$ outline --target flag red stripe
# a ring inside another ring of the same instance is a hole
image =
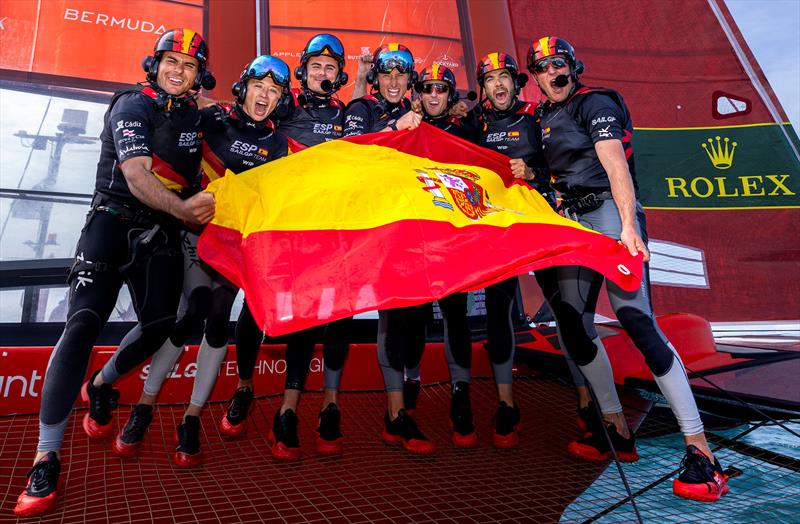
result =
[[[562,226],[543,224],[518,224],[503,228],[481,224],[459,229],[446,222],[406,220],[367,230],[267,231],[250,234],[243,242],[239,232],[213,224],[208,225],[197,246],[202,257],[214,257],[214,267],[236,284],[243,285],[254,316],[270,335],[276,336],[366,311],[419,304],[465,289],[477,289],[518,274],[553,265],[582,265],[616,277],[614,281],[628,289],[637,287],[642,268],[641,259],[627,259],[631,274],[623,275],[617,268],[621,247],[602,236]],[[559,239],[548,247],[531,242],[533,238]],[[500,259],[504,263],[488,273],[485,268],[495,266]],[[275,312],[274,318],[265,318],[263,312]]]

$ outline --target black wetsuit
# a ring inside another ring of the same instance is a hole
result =
[[[467,316],[468,293],[455,293],[438,300],[443,320],[445,335],[445,354],[450,370],[452,382],[470,382],[470,375],[472,348],[472,338]],[[434,118],[424,113],[422,121],[460,138],[470,141],[474,141],[474,131],[472,127],[466,125],[460,118],[447,115],[446,110],[444,116]],[[407,375],[419,380],[419,367],[424,349],[425,339],[406,348],[404,355],[404,363]]]
[[[466,119],[475,130],[475,142],[482,146],[499,152],[512,159],[520,158],[535,172],[535,178],[528,182],[553,205],[552,190],[549,185],[549,177],[541,152],[541,132],[537,119],[534,104],[515,99],[509,109],[504,111],[495,110],[488,101],[478,110],[473,110]],[[511,373],[515,343],[511,311],[518,286],[518,278],[514,277],[485,288],[485,301],[487,313],[487,349],[494,368],[496,383],[511,383]],[[553,268],[535,272],[536,278],[549,305],[558,300],[558,289]]]
[[[403,389],[404,373],[404,363],[418,361],[424,348],[426,337],[426,323],[431,314],[431,303],[420,305],[379,311],[378,342],[378,358],[382,370],[387,391],[399,391]],[[398,103],[390,103],[378,93],[350,101],[345,116],[344,136],[353,136],[381,131],[411,110],[411,101],[405,97]]]
[[[288,138],[290,150],[311,147],[342,136],[343,123],[345,107],[336,97],[318,98],[306,90],[292,88],[287,113],[280,118],[275,118],[279,133]],[[303,390],[305,384],[317,337],[323,332],[326,389],[338,389],[342,368],[347,355],[352,316],[324,326],[303,330],[289,335],[286,351],[287,367],[285,385],[285,389]],[[247,355],[254,353],[250,348],[257,350],[263,337],[245,303],[237,325],[237,347],[243,347],[242,353]],[[243,373],[243,365],[239,365],[240,378],[247,379],[252,376],[252,365]]]
[[[111,382],[139,365],[158,349],[172,331],[181,291],[183,272],[180,239],[181,223],[173,217],[151,208],[135,198],[119,165],[136,157],[151,157],[153,174],[169,188],[179,192],[187,190],[196,180],[201,154],[200,113],[192,99],[172,99],[148,87],[127,89],[115,95],[105,115],[93,202],[76,248],[76,257],[68,278],[69,290],[69,307],[64,332],[54,348],[45,378],[42,395],[39,450],[44,451],[59,449],[69,413],[78,394],[87,369],[92,348],[115,305],[122,283],[127,284],[138,318],[138,324],[127,334],[103,371],[104,382]]]
[[[636,190],[635,164],[631,140],[633,129],[630,114],[621,96],[613,90],[577,86],[568,99],[558,104],[544,103],[541,122],[545,157],[555,180],[554,185],[561,193],[567,215],[589,228],[618,240],[622,229],[620,214],[612,197],[610,181],[597,155],[595,144],[607,140],[620,140],[627,161],[634,188]],[[648,267],[645,263],[641,287],[636,292],[626,292],[610,281],[606,282],[610,302],[618,319],[644,357],[659,386],[669,401],[685,435],[700,433],[703,428],[680,358],[655,322],[651,304]],[[593,324],[595,308],[604,278],[599,273],[583,267],[558,267],[562,312],[558,315],[563,341],[567,350],[591,383],[604,413],[621,411],[611,375],[606,365],[600,363],[607,360]],[[637,201],[636,207],[637,231],[647,243],[644,212]]]

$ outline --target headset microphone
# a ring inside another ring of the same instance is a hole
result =
[[[328,93],[332,92],[333,88],[333,83],[329,80],[325,79],[320,84],[320,89],[326,93]]]
[[[554,83],[556,87],[565,87],[569,82],[569,76],[567,75],[562,74],[560,75],[559,75],[555,78]]]
[[[466,94],[466,98],[470,101],[474,101],[477,100],[478,96],[476,92],[474,91],[470,91]]]

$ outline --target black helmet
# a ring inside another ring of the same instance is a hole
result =
[[[315,56],[328,56],[335,59],[339,67],[339,71],[330,91],[332,93],[336,91],[348,82],[348,75],[344,71],[346,57],[343,45],[339,38],[330,34],[323,33],[316,35],[309,40],[303,50],[300,57],[300,65],[295,69],[294,74],[296,79],[301,81],[301,85],[307,89],[307,71],[306,66],[309,59]]]
[[[442,82],[448,85],[449,89],[448,96],[448,107],[452,106],[458,101],[459,97],[456,87],[456,78],[452,70],[441,64],[434,64],[429,68],[424,69],[420,75],[419,80],[415,85],[415,91],[420,92],[424,89],[424,83],[430,81],[435,81]]]
[[[409,77],[407,88],[408,90],[417,82],[418,76],[414,68],[414,59],[412,54],[408,48],[403,45],[396,43],[390,43],[380,46],[374,53],[372,63],[372,68],[367,75],[367,82],[377,89],[378,85],[378,73],[388,73],[397,68],[402,73],[409,73]]]
[[[483,57],[478,65],[476,75],[478,84],[482,91],[484,78],[489,72],[501,69],[505,69],[509,71],[514,80],[515,90],[517,95],[527,82],[528,78],[526,74],[520,72],[516,61],[511,55],[501,52],[493,52]]]
[[[192,89],[196,90],[202,87],[209,90],[215,87],[216,81],[211,73],[207,71],[208,47],[205,41],[199,33],[187,28],[180,28],[166,31],[158,39],[154,47],[153,55],[145,58],[142,65],[147,75],[147,80],[153,83],[157,82],[158,65],[164,52],[171,51],[181,53],[193,57],[198,60],[199,66],[195,81]]]
[[[584,72],[584,66],[582,62],[576,59],[574,48],[569,42],[562,38],[551,36],[547,36],[534,41],[529,48],[527,55],[527,69],[533,74],[536,62],[557,55],[565,56],[570,66],[570,74],[576,81],[578,75]]]

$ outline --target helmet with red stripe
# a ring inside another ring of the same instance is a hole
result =
[[[559,37],[551,36],[545,36],[533,42],[529,48],[527,55],[527,69],[534,74],[534,67],[537,62],[558,55],[563,56],[568,62],[570,66],[570,74],[577,82],[577,76],[584,72],[584,64],[579,60],[577,60],[573,46],[567,41]]]
[[[153,55],[145,58],[142,65],[147,75],[147,80],[152,83],[156,83],[159,63],[164,52],[169,51],[181,53],[192,57],[198,60],[198,72],[192,89],[197,90],[202,87],[209,90],[215,87],[216,81],[211,73],[207,70],[208,54],[208,46],[200,34],[190,29],[184,28],[179,28],[166,31],[158,39],[154,47]]]
[[[449,88],[448,95],[448,106],[452,106],[458,101],[459,97],[456,87],[456,77],[452,70],[441,64],[434,64],[430,67],[424,69],[420,75],[419,80],[415,85],[415,91],[420,92],[422,91],[426,82],[439,82],[447,84]]]
[[[482,91],[485,76],[490,72],[502,69],[508,70],[514,80],[514,85],[517,96],[527,82],[528,76],[524,73],[520,73],[516,60],[511,55],[501,52],[493,52],[483,57],[478,65],[476,74],[478,83]]]

